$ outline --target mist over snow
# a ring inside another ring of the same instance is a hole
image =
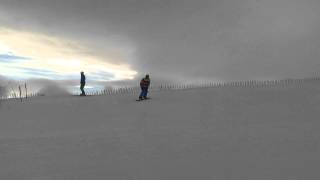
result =
[[[59,86],[59,85],[52,83],[54,84],[47,85],[39,90],[38,92],[40,95],[49,96],[62,96],[71,95],[70,92],[69,92],[64,88]]]
[[[6,97],[7,95],[7,88],[3,86],[0,86],[0,97]]]
[[[7,95],[7,86],[6,88],[4,81],[3,83],[3,79],[2,81],[0,76],[0,97],[6,97]]]

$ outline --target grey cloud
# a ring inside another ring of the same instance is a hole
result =
[[[146,73],[150,73],[155,78],[180,81],[202,79],[218,79],[227,80],[299,77],[309,76],[316,71],[320,71],[319,56],[318,50],[320,46],[320,2],[311,0],[263,0],[259,1],[251,0],[187,0],[181,1],[163,0],[28,0],[0,0],[1,6],[1,15],[0,22],[5,25],[21,29],[43,32],[54,35],[73,38],[85,43],[96,50],[88,53],[104,56],[117,51],[127,51],[130,56],[127,62],[116,62],[120,63],[130,63],[139,73],[137,80]]]
[[[1,76],[0,77],[0,97],[6,97],[8,92],[8,83],[6,78]]]

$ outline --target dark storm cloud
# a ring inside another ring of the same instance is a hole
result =
[[[118,51],[126,51],[130,56],[126,62],[117,63],[129,63],[142,74],[149,73],[154,77],[182,81],[189,79],[224,79],[228,80],[247,79],[263,79],[297,77],[307,76],[320,69],[319,61],[320,35],[320,2],[315,0],[176,0],[0,0],[0,23],[17,29],[44,32],[53,35],[76,39],[91,46],[99,56],[103,56],[113,52],[113,47]]]

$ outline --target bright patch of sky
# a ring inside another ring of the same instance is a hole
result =
[[[133,79],[137,72],[131,69],[129,64],[118,64],[108,63],[115,61],[114,57],[102,57],[96,56],[87,48],[78,43],[68,40],[37,33],[29,32],[25,32],[4,28],[0,28],[0,75],[16,79],[43,78],[45,79],[58,80],[79,79],[79,72],[83,71],[94,81],[105,81],[116,80]],[[119,62],[123,62],[123,59],[119,59]]]

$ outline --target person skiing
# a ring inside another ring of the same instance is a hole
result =
[[[139,100],[141,100],[148,99],[147,95],[148,93],[148,89],[150,85],[150,79],[148,73],[140,82],[141,92],[139,96]]]
[[[86,82],[86,78],[83,71],[79,74],[81,74],[80,87],[81,92],[80,96],[86,96],[84,89]]]

